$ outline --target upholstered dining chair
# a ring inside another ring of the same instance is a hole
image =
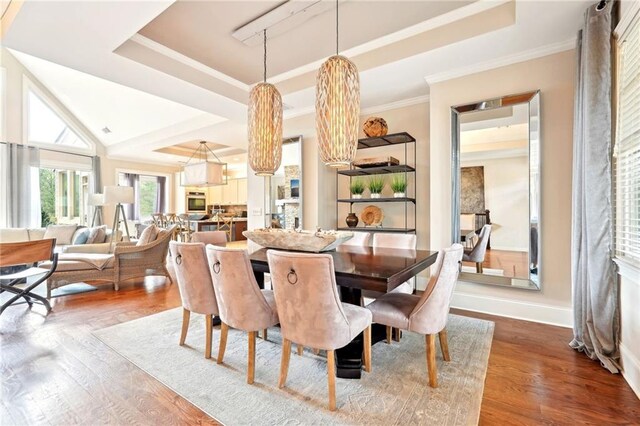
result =
[[[335,350],[347,345],[362,332],[364,332],[364,371],[371,372],[371,312],[362,307],[341,302],[336,283],[333,259],[330,255],[324,254],[293,253],[269,250],[267,254],[283,340],[279,387],[284,387],[286,381],[291,351],[291,343],[326,350],[328,369],[329,410],[336,410],[335,383]]]
[[[438,334],[444,361],[450,361],[446,328],[450,303],[454,287],[458,277],[463,251],[463,245],[455,244],[450,247],[439,252],[434,267],[434,272],[422,296],[399,293],[388,293],[380,297],[366,307],[372,312],[374,323],[386,325],[387,329],[393,327],[426,335],[426,354],[429,383],[430,387],[437,387],[437,368],[435,356],[435,338]]]
[[[485,258],[487,246],[490,236],[492,226],[488,224],[483,226],[478,237],[478,239],[473,248],[465,249],[464,254],[462,260],[476,263],[476,273],[483,273],[483,268],[482,264]]]
[[[339,245],[342,246],[350,246],[365,247],[369,246],[370,238],[371,234],[367,232],[357,232],[353,232],[353,237]]]
[[[253,384],[255,374],[255,361],[256,335],[259,330],[263,330],[263,338],[267,340],[267,329],[279,323],[273,291],[260,289],[255,279],[246,249],[232,249],[208,245],[206,251],[211,275],[218,302],[221,322],[221,338],[217,361],[218,365],[223,362],[229,327],[248,332],[248,358],[247,383]]]
[[[201,231],[192,233],[191,237],[193,242],[200,242],[205,244],[220,245],[224,245],[227,241],[227,233],[224,231]]]
[[[191,312],[205,315],[206,329],[205,359],[211,358],[211,352],[213,329],[213,316],[219,314],[218,304],[208,267],[204,243],[182,243],[170,241],[170,249],[171,253],[183,308],[182,330],[179,344],[184,345],[189,325]]]

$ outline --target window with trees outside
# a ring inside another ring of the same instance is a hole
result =
[[[50,224],[69,224],[88,225],[88,203],[90,172],[74,170],[45,168],[40,168],[41,226],[45,227]]]
[[[166,181],[167,178],[163,176],[138,174],[132,173],[121,173],[119,175],[119,185],[124,186],[130,186],[134,187],[135,200],[134,204],[127,214],[128,219],[144,221],[152,218],[153,213],[166,213],[167,188]]]

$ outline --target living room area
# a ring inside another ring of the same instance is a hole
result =
[[[0,66],[0,423],[4,424],[636,424],[640,422],[640,178],[640,1],[634,0],[546,2],[534,0],[418,1],[323,0],[319,1],[80,1],[52,2],[1,0]]]

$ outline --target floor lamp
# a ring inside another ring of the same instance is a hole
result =
[[[122,204],[130,204],[134,203],[134,188],[125,186],[104,186],[104,204],[115,204],[115,208],[114,219],[111,237],[111,243],[113,243],[113,239],[119,228],[120,222],[124,222],[127,239],[130,239],[126,215]]]
[[[92,217],[91,227],[95,227],[97,225],[103,225],[102,208],[105,204],[104,199],[104,194],[89,194],[89,205],[94,208],[93,219]]]

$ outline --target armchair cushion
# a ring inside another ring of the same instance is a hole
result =
[[[73,236],[77,229],[77,224],[72,224],[70,225],[49,225],[46,230],[44,235],[44,239],[56,238],[56,245],[67,245],[72,244],[72,240]]]
[[[81,232],[77,233],[74,239],[73,244],[75,245],[79,245],[86,244],[89,237],[90,231],[90,229],[83,229]]]
[[[137,246],[145,245],[155,241],[158,235],[159,228],[154,224],[145,228],[142,232],[137,242]]]
[[[86,242],[87,244],[104,243],[106,238],[106,225],[90,228],[88,237]]]

